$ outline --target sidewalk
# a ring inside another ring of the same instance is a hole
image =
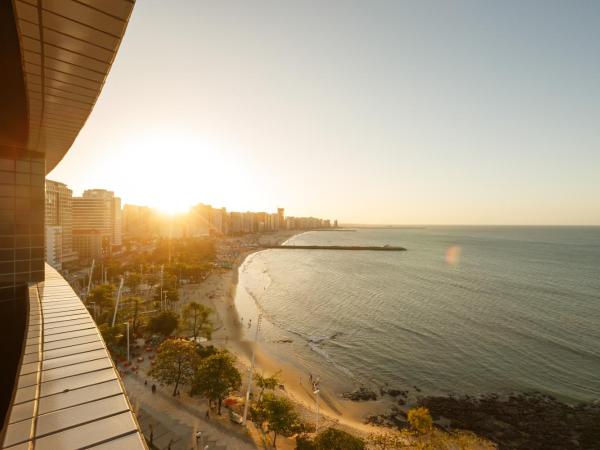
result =
[[[250,438],[244,435],[244,430],[240,427],[235,430],[233,423],[231,429],[215,419],[206,419],[204,415],[207,408],[200,409],[195,403],[188,404],[172,396],[163,388],[158,388],[156,393],[152,394],[150,384],[146,387],[140,377],[130,374],[122,378],[133,407],[137,414],[139,423],[146,438],[150,440],[151,429],[153,436],[153,445],[160,450],[167,450],[171,444],[170,450],[195,450],[200,448],[200,441],[196,442],[196,432],[202,431],[203,446],[209,445],[208,450],[244,450],[256,449]]]

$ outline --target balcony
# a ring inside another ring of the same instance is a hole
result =
[[[45,264],[45,282],[30,284],[28,291],[28,316],[25,328],[25,340],[11,403],[0,439],[3,449],[80,449],[84,448],[105,449],[143,449],[147,448],[118,373],[95,323],[86,308],[69,285],[56,270]]]

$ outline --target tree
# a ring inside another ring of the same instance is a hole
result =
[[[125,280],[126,285],[130,290],[135,292],[137,289],[142,280],[141,274],[134,272],[128,274]]]
[[[210,340],[212,335],[213,325],[209,317],[213,310],[196,302],[191,302],[183,308],[182,316],[183,320],[187,323],[195,341],[198,336],[203,336]]]
[[[113,308],[114,302],[113,300],[114,288],[112,285],[100,285],[95,287],[91,290],[90,294],[87,300],[88,303],[94,303],[100,315],[104,310]]]
[[[424,434],[432,429],[432,419],[428,409],[424,407],[418,407],[409,410],[407,416],[408,422],[411,427],[415,431],[420,434]]]
[[[276,389],[281,382],[277,377],[278,372],[270,377],[265,377],[264,375],[256,373],[254,376],[255,382],[257,386],[260,390],[258,397],[257,402],[260,403],[265,389],[272,390]]]
[[[173,397],[177,394],[178,388],[181,383],[187,383],[191,382],[198,359],[194,343],[183,339],[168,339],[159,346],[155,361],[153,366],[147,374],[160,382],[169,385],[174,384]]]
[[[221,408],[222,400],[233,391],[238,389],[241,384],[241,376],[235,365],[235,358],[226,350],[221,350],[202,360],[198,366],[193,379],[191,393],[198,394],[208,397],[209,403],[215,401],[218,403],[218,414],[221,415]]]
[[[137,333],[138,329],[140,326],[140,311],[139,313],[140,305],[143,300],[139,297],[128,297],[123,300],[123,304],[126,305],[125,313],[126,315],[126,320],[131,319],[132,323],[132,330],[134,334]]]
[[[177,327],[179,323],[178,316],[174,313],[170,311],[164,311],[153,317],[149,320],[148,324],[148,328],[151,332],[160,334],[164,336],[170,336]]]
[[[278,396],[272,393],[265,393],[261,401],[255,408],[260,412],[256,415],[259,417],[261,428],[266,421],[267,425],[267,430],[274,433],[273,438],[273,446],[276,446],[276,440],[278,433],[288,437],[295,431],[299,423],[299,418],[291,401],[284,397]]]
[[[314,440],[315,450],[365,450],[365,444],[363,440],[344,431],[333,428],[327,428],[327,429],[319,433]]]
[[[101,334],[105,342],[108,347],[113,347],[122,344],[125,334],[125,325],[120,323],[112,327],[107,323],[103,323],[98,327]]]
[[[217,348],[212,345],[203,346],[199,344],[197,344],[197,352],[198,356],[202,359],[206,358],[215,354],[218,352]]]

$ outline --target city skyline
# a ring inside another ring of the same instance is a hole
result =
[[[71,270],[96,260],[122,254],[124,240],[142,240],[151,241],[158,238],[182,239],[238,237],[266,233],[331,229],[338,229],[338,220],[313,217],[287,216],[283,207],[271,208],[266,211],[236,211],[197,202],[187,211],[176,214],[167,214],[147,206],[128,204],[122,204],[118,192],[102,189],[87,189],[79,196],[73,196],[73,191],[64,183],[48,179],[45,183],[45,258],[47,263],[58,270]]]
[[[600,101],[598,82],[600,45],[597,4],[548,2],[543,8],[529,2],[491,4],[463,1],[411,3],[397,2],[325,4],[310,2],[278,6],[248,2],[225,4],[182,3],[177,9],[158,2],[142,2],[136,7],[105,89],[71,151],[49,176],[69,183],[77,194],[85,187],[101,186],[120,192],[125,203],[144,204],[177,212],[187,208],[199,197],[212,204],[226,204],[237,210],[263,210],[270,205],[285,204],[292,215],[334,215],[345,223],[416,224],[600,224],[599,196],[600,138],[596,130]]]

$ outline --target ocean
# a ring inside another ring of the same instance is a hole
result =
[[[323,385],[339,393],[361,385],[377,388],[385,385],[401,389],[415,389],[423,395],[506,393],[539,391],[569,402],[600,400],[600,227],[432,227],[383,229],[359,228],[354,231],[312,231],[294,236],[286,244],[311,245],[386,245],[406,247],[406,252],[295,250],[266,250],[251,255],[240,267],[236,304],[248,339],[253,339],[259,310],[264,316],[259,336],[260,344],[286,362],[320,379]]]

